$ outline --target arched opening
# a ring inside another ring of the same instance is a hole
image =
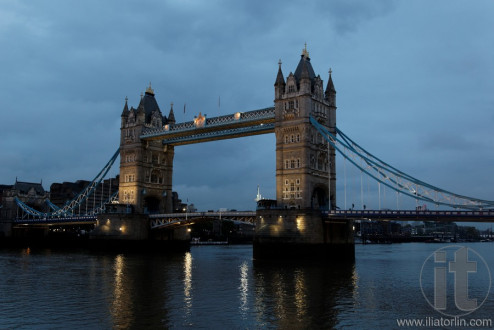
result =
[[[160,199],[154,196],[148,196],[144,198],[144,213],[152,214],[153,213],[159,213],[160,211]]]
[[[312,209],[321,210],[327,210],[329,205],[328,200],[327,193],[325,189],[321,187],[316,187],[313,192],[312,194],[311,201],[311,205]]]

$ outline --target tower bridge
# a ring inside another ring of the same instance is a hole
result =
[[[182,145],[274,133],[276,140],[276,199],[262,201],[256,211],[241,215],[222,213],[234,220],[253,221],[255,226],[254,254],[256,258],[311,256],[326,258],[354,258],[352,220],[361,218],[453,221],[460,218],[466,221],[494,221],[494,202],[469,197],[449,192],[419,180],[391,166],[368,152],[336,127],[336,91],[330,70],[326,84],[314,71],[308,51],[304,47],[297,68],[285,78],[280,60],[274,86],[274,107],[241,112],[237,111],[227,115],[209,118],[201,113],[191,121],[177,124],[172,103],[167,115],[163,114],[156,100],[153,88],[149,85],[136,108],[130,107],[126,98],[121,117],[121,135],[119,149],[116,154],[120,155],[120,167],[118,204],[112,205],[117,211],[94,215],[96,223],[94,237],[124,240],[164,239],[187,240],[186,226],[194,219],[216,218],[222,214],[203,213],[173,214],[172,199],[174,149]],[[433,204],[469,210],[455,213],[397,210],[392,212],[377,210],[338,210],[336,202],[336,152],[377,182],[405,196]],[[42,214],[18,202],[19,206],[34,217],[49,219],[52,215],[69,218],[73,209],[79,205],[101,180],[101,173],[106,173],[116,157],[115,155],[88,188],[73,201],[63,208]]]

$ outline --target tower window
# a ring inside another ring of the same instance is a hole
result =
[[[296,137],[296,142],[300,142],[300,134],[297,134]]]
[[[289,93],[293,93],[295,90],[294,85],[289,85],[288,87],[288,91]]]

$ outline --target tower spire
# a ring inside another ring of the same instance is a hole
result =
[[[175,124],[176,120],[175,119],[173,107],[173,102],[171,102],[170,107],[170,111],[168,117],[168,123],[171,124]]]
[[[329,71],[329,75],[328,82],[325,92],[327,98],[329,99],[331,95],[337,94],[332,80],[332,70],[330,67]]]
[[[126,95],[125,99],[125,103],[121,116],[123,117],[127,117],[129,114],[128,103],[128,99]]]
[[[305,58],[309,58],[309,52],[307,50],[307,44],[305,41],[304,48],[302,51],[302,56]]]

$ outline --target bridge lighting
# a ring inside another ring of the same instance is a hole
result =
[[[189,232],[191,232],[191,228],[187,228],[187,232],[191,233]]]
[[[301,232],[304,232],[305,230],[305,220],[303,216],[300,216],[296,218],[296,222],[297,230]]]

